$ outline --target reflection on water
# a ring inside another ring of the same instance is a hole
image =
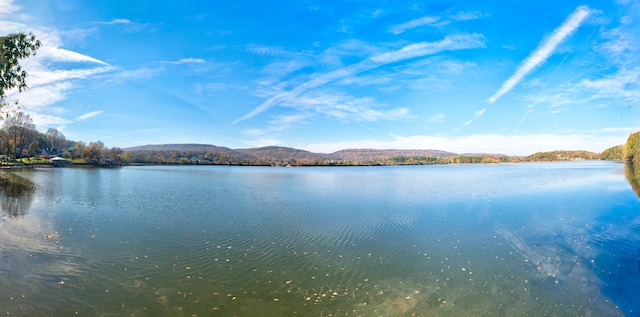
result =
[[[28,212],[33,198],[33,193],[35,189],[35,184],[30,180],[10,172],[0,172],[0,209],[8,214],[10,217],[15,218],[23,216]]]
[[[640,197],[640,180],[635,177],[636,173],[635,172],[634,166],[631,164],[625,164],[625,176],[627,180],[638,197],[639,199]]]
[[[36,184],[57,184],[53,186],[39,186],[31,195],[30,210],[26,216],[0,219],[1,258],[0,265],[0,313],[21,316],[263,316],[570,316],[600,316],[637,315],[639,311],[640,275],[637,267],[640,243],[640,204],[623,177],[622,165],[605,162],[575,162],[551,164],[513,164],[462,166],[331,168],[153,167],[127,167],[120,169],[39,169],[16,173]]]

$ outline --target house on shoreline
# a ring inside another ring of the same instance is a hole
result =
[[[73,163],[64,158],[60,157],[54,157],[50,159],[51,164],[55,167],[59,167],[66,166],[71,164]]]

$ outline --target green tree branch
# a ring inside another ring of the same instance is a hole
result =
[[[5,99],[7,90],[17,87],[20,93],[27,88],[26,80],[27,72],[23,70],[18,61],[36,54],[36,50],[41,46],[41,42],[31,33],[27,34],[19,33],[17,34],[11,34],[4,36],[0,36],[0,108],[6,106]]]

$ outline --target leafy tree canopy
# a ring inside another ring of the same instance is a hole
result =
[[[18,33],[5,36],[0,36],[0,106],[4,106],[6,94],[7,90],[17,87],[21,93],[27,86],[25,80],[28,74],[22,68],[18,61],[31,55],[35,55],[36,51],[41,45],[40,41],[31,33],[27,34]]]

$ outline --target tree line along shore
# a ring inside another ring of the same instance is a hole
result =
[[[368,166],[455,164],[502,163],[589,160],[626,160],[640,170],[640,132],[631,133],[626,144],[614,146],[600,153],[576,150],[569,151],[563,150],[547,152],[540,152],[526,156],[509,156],[500,154],[480,153],[461,154],[439,150],[392,150],[358,149],[343,150],[328,154],[311,152],[292,148],[274,146],[245,149],[233,149],[213,145],[195,144],[181,144],[149,145],[122,149],[118,147],[107,148],[101,141],[89,142],[67,140],[62,132],[55,129],[49,129],[44,133],[37,131],[29,115],[19,112],[6,119],[0,132],[0,160],[5,167],[28,165],[64,165],[70,163],[82,165],[120,165],[153,164],[271,166]]]

